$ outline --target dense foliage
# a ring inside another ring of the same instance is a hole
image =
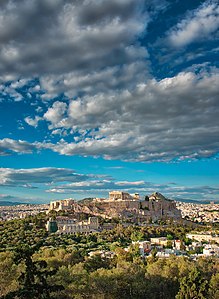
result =
[[[125,228],[119,223],[114,229],[100,233],[85,235],[81,234],[60,236],[56,234],[48,234],[45,230],[46,215],[40,215],[22,220],[7,221],[0,224],[1,243],[0,264],[0,298],[8,299],[12,298],[19,299],[49,298],[58,299],[84,298],[111,299],[143,298],[154,299],[190,299],[194,298],[219,299],[219,260],[215,258],[199,258],[193,261],[188,257],[178,257],[172,256],[167,259],[158,259],[155,254],[145,259],[140,258],[139,252],[134,245],[129,252],[123,250],[133,241],[147,239],[154,236],[166,236],[170,239],[174,238],[185,239],[185,235],[191,228],[175,224],[143,227],[135,226],[129,226]],[[115,253],[110,258],[100,254],[105,250],[110,250]],[[88,253],[98,249],[99,253],[89,256]]]

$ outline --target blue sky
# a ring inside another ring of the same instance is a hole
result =
[[[78,1],[68,0],[4,0],[0,5],[0,200],[41,203],[60,198],[106,197],[110,190],[124,190],[131,193],[138,192],[143,196],[157,191],[172,199],[219,200],[219,121],[219,6],[218,1],[116,0],[84,0]]]

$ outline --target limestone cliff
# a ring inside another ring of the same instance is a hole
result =
[[[107,218],[118,217],[124,219],[128,219],[134,222],[147,222],[151,220],[154,221],[161,219],[181,219],[181,215],[180,211],[176,207],[175,202],[166,198],[161,194],[156,192],[151,195],[146,197],[145,196],[145,200],[131,201],[133,200],[115,201],[110,201],[106,200],[99,202],[92,201],[88,203],[84,204],[74,203],[73,208],[74,212],[79,213],[85,213],[90,215],[101,216]]]

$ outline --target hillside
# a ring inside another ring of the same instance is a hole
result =
[[[180,211],[176,207],[175,202],[164,197],[162,194],[155,192],[151,196],[147,196],[145,200],[128,200],[114,201],[106,200],[99,202],[91,199],[91,198],[76,202],[72,205],[72,209],[75,214],[83,213],[96,216],[100,216],[104,218],[119,218],[133,222],[142,222],[155,221],[161,219],[181,219],[181,215]]]

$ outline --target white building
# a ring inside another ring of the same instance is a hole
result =
[[[186,237],[190,239],[195,240],[200,242],[205,241],[209,242],[213,241],[217,243],[219,243],[219,236],[203,233],[198,234],[194,233],[195,234],[190,233],[185,235],[187,236]]]
[[[174,248],[177,250],[181,250],[181,247],[185,244],[180,240],[174,240]]]
[[[97,232],[99,229],[99,221],[97,217],[88,217],[90,218],[86,221],[82,221],[78,222],[74,219],[67,219],[61,218],[63,219],[57,219],[58,231],[57,233],[62,234],[67,234],[82,233],[86,233]]]
[[[206,244],[203,249],[203,255],[206,256],[219,255],[219,249],[218,245],[214,244]]]

